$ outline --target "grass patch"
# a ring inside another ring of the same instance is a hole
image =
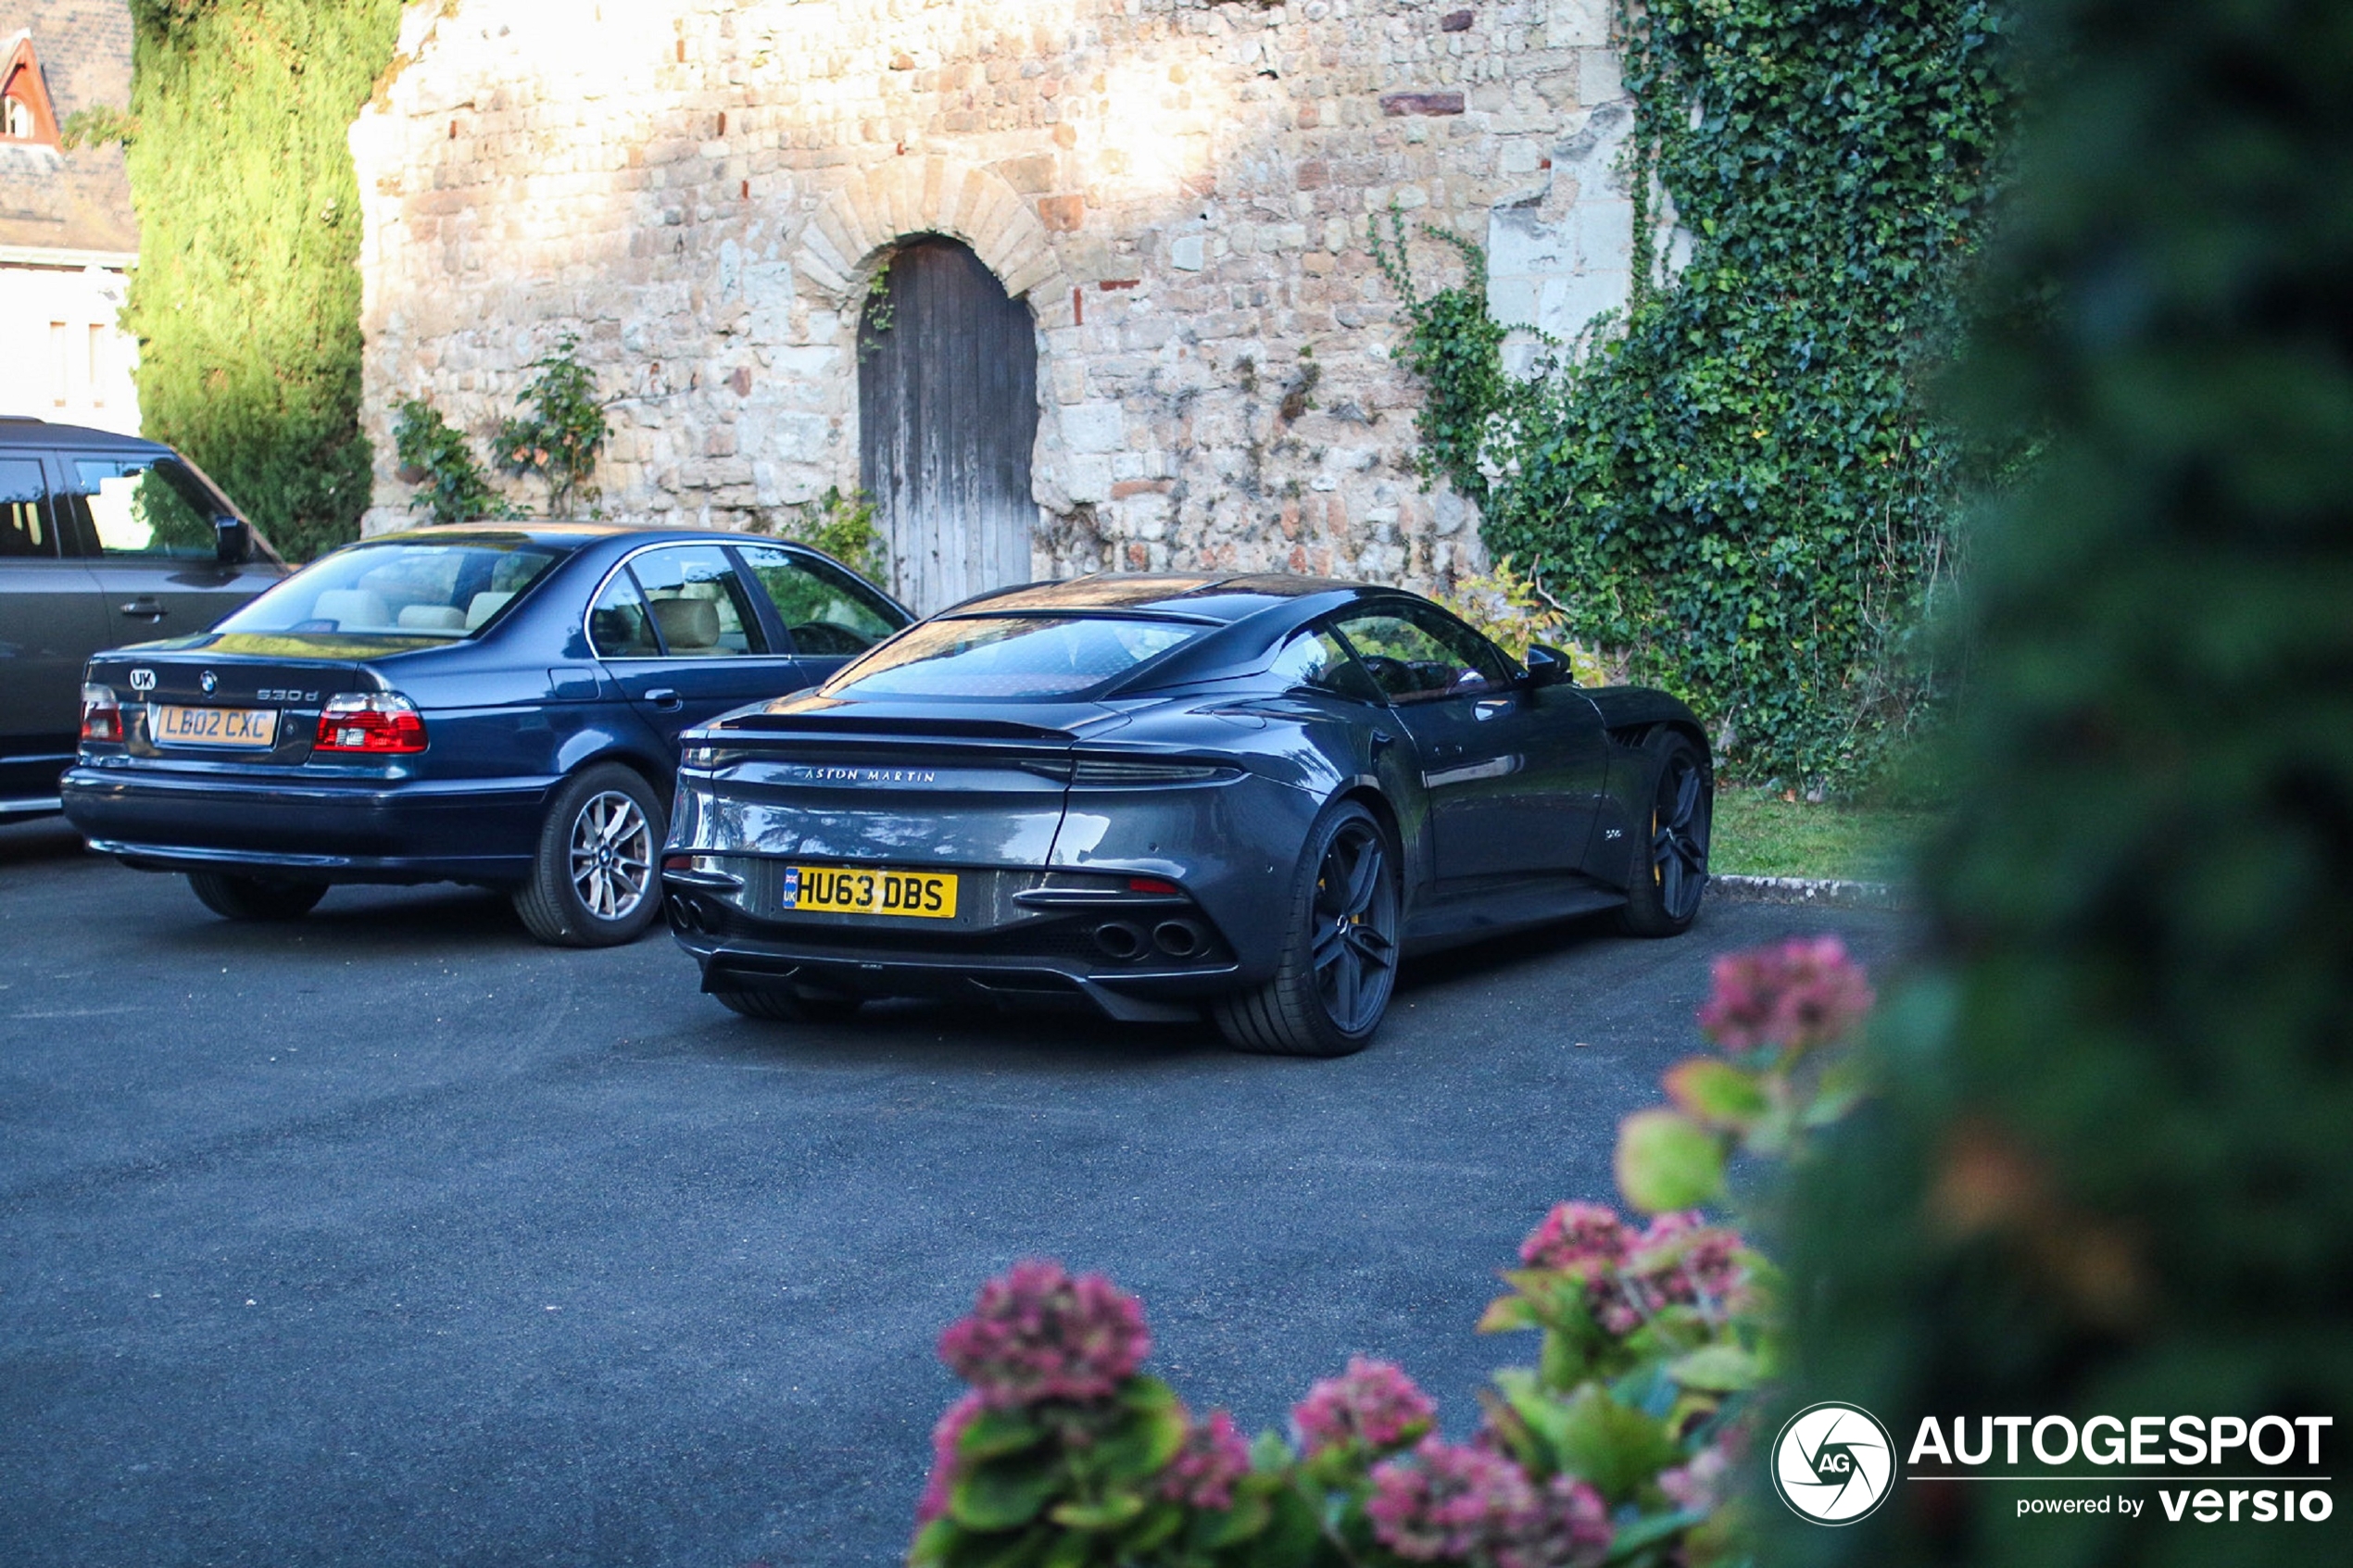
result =
[[[1924,809],[1787,801],[1766,790],[1727,785],[1718,790],[1714,806],[1710,870],[1719,873],[1894,882],[1903,879],[1913,845],[1937,822],[1937,813]]]

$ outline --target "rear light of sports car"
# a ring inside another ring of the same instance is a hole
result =
[[[428,743],[425,724],[414,705],[406,697],[391,693],[346,694],[329,698],[319,720],[314,749],[322,752],[376,754],[409,754],[425,751]]]
[[[1239,769],[1213,763],[1172,760],[1113,759],[1080,757],[1072,763],[1072,783],[1081,785],[1129,785],[1199,783],[1239,776]]]
[[[117,695],[109,686],[86,683],[82,689],[82,701],[80,738],[86,743],[120,743],[123,738],[122,717]]]

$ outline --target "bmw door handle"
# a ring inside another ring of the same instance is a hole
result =
[[[1507,710],[1511,705],[1510,698],[1491,698],[1478,701],[1474,709],[1477,720],[1481,721],[1489,720]]]
[[[678,692],[670,688],[652,688],[645,694],[646,699],[655,707],[664,710],[674,710],[683,706],[683,700]]]
[[[120,612],[130,618],[157,621],[168,613],[167,608],[151,596],[143,596],[119,606]]]

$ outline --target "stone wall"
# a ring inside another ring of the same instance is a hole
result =
[[[1629,209],[1611,170],[1627,116],[1606,33],[1610,0],[468,0],[455,6],[413,5],[392,72],[352,133],[365,209],[366,421],[379,455],[371,532],[405,522],[409,491],[392,472],[391,405],[420,394],[478,436],[511,409],[530,361],[569,331],[617,405],[601,481],[608,514],[631,521],[772,528],[798,503],[858,479],[857,322],[866,290],[897,238],[938,232],[967,243],[1037,318],[1040,417],[1032,463],[1038,576],[1095,568],[1286,568],[1432,585],[1480,559],[1470,508],[1411,473],[1416,386],[1392,361],[1399,310],[1366,246],[1366,220],[1395,207],[1490,247],[1498,315],[1565,336],[1625,295]],[[1427,283],[1460,274],[1453,250],[1417,239],[1412,258]]]

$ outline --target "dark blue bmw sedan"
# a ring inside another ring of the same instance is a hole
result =
[[[185,873],[202,902],[230,919],[290,919],[307,912],[335,884],[457,882],[510,888],[523,922],[543,941],[583,947],[625,942],[646,930],[661,907],[657,870],[683,730],[733,708],[812,685],[912,619],[895,600],[826,557],[798,545],[737,534],[568,523],[441,527],[379,537],[326,557],[201,633],[108,651],[86,669],[79,758],[61,785],[66,814],[94,847],[139,869]]]

